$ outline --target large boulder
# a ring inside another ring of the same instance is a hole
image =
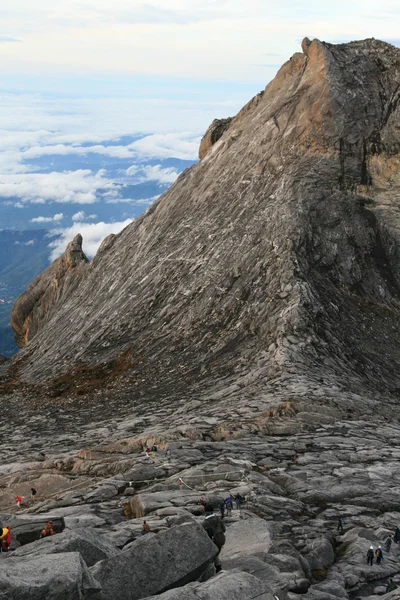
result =
[[[0,600],[101,600],[101,587],[92,576],[79,553],[64,553],[62,554],[48,555],[44,557],[19,557],[13,556],[6,560],[1,560],[1,575]]]
[[[270,531],[271,525],[261,518],[256,517],[252,517],[245,520],[241,520],[229,527],[226,536],[226,543],[222,551],[222,557],[227,558],[232,558],[253,555],[263,558],[267,553],[272,543]]]
[[[103,593],[102,600],[113,600],[118,597],[127,600],[137,600],[147,596],[161,593],[166,590],[184,585],[195,580],[201,575],[217,554],[217,549],[207,535],[202,527],[194,523],[190,523],[162,532],[157,535],[148,534],[139,539],[127,550],[122,552],[117,556],[101,561],[91,568],[92,575],[102,585]]]
[[[66,530],[59,534],[39,540],[21,547],[15,551],[14,555],[19,557],[32,555],[39,556],[46,554],[55,554],[67,552],[79,552],[87,566],[92,566],[99,561],[117,555],[120,551],[103,536],[91,528],[86,528],[79,530]]]
[[[211,579],[205,583],[192,583],[181,588],[168,591],[162,594],[145,599],[147,600],[188,600],[274,600],[274,597],[260,580],[253,576],[247,573],[230,573],[222,572],[218,576]]]

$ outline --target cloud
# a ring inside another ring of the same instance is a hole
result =
[[[4,36],[0,35],[0,43],[7,43],[11,42],[12,43],[21,43],[22,41],[22,40],[17,38],[6,36]]]
[[[160,164],[151,166],[149,165],[144,166],[138,165],[133,165],[126,170],[126,174],[131,177],[134,177],[134,183],[142,183],[150,181],[155,181],[161,184],[171,184],[177,179],[179,172],[173,167],[169,167],[163,168]]]
[[[107,223],[103,222],[93,223],[75,222],[72,226],[65,229],[53,229],[51,234],[59,236],[57,239],[52,241],[49,245],[51,252],[50,259],[54,260],[62,254],[70,241],[79,233],[83,236],[83,250],[90,259],[96,254],[98,248],[105,237],[112,233],[117,234],[123,229],[131,223],[134,219],[127,219],[123,222]]]
[[[30,222],[35,223],[44,223],[57,222],[62,221],[64,217],[63,213],[58,213],[51,217],[45,217],[41,216],[30,219]]]
[[[198,148],[202,137],[194,137],[194,133],[168,133],[166,134],[156,134],[147,136],[132,143],[129,147],[133,149],[139,156],[153,158],[167,158],[172,157],[187,160],[196,160],[198,156]]]
[[[82,221],[86,218],[87,219],[96,219],[97,217],[97,215],[96,214],[86,215],[84,211],[79,211],[73,215],[72,218],[73,221]]]
[[[117,196],[119,187],[104,176],[104,171],[100,170],[96,173],[83,169],[74,171],[44,173],[9,174],[0,176],[0,197],[16,198],[23,203],[36,203],[57,202],[83,204],[90,204],[96,202],[98,198],[106,193],[110,196]]]

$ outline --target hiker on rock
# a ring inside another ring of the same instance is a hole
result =
[[[240,510],[242,503],[243,500],[240,494],[238,494],[240,493],[236,494],[235,499],[236,509],[239,510]]]
[[[0,531],[1,532],[0,539],[0,552],[8,552],[11,542],[11,532],[9,527],[5,525]]]
[[[373,565],[374,553],[373,545],[372,547],[371,545],[367,552],[367,563],[371,566]]]
[[[150,528],[149,524],[145,521],[143,521],[143,527],[142,525],[141,535],[145,535],[150,532]]]
[[[165,455],[169,464],[171,461],[171,451],[169,447],[168,447],[165,453]]]
[[[17,503],[18,508],[22,507],[21,506],[22,501],[22,497],[18,495],[15,498],[15,499]]]
[[[383,555],[382,551],[381,546],[378,546],[378,547],[375,552],[376,560],[376,564],[380,564],[383,559]]]
[[[343,518],[339,518],[338,524],[337,527],[338,532],[343,533],[344,533],[344,529],[343,527],[344,523],[344,519]]]
[[[391,546],[392,542],[393,541],[391,536],[388,536],[388,537],[385,542],[385,549],[388,554],[390,551]]]
[[[233,508],[233,504],[232,497],[230,496],[226,499],[225,504],[226,504],[227,516],[231,517],[231,512]]]
[[[218,507],[220,511],[221,519],[224,519],[225,515],[225,502],[223,500],[219,503]]]
[[[151,451],[149,447],[147,446],[145,449],[145,454],[147,459],[151,459],[150,458]]]
[[[35,499],[36,493],[37,495],[37,491],[36,489],[32,487],[31,490],[31,498],[33,502]]]
[[[158,449],[156,444],[153,444],[152,448],[151,449],[152,458],[153,462],[155,462],[157,454]]]
[[[225,543],[225,534],[226,528],[224,523],[218,516],[214,514],[214,510],[212,504],[207,504],[205,507],[206,517],[203,523],[204,528],[210,538],[217,547],[218,549],[218,553],[214,560],[214,564],[217,574],[221,569],[221,562],[219,556],[222,548]]]
[[[54,535],[53,523],[50,521],[49,521],[44,528],[41,533],[41,538],[49,537]]]
[[[393,591],[396,589],[397,589],[397,585],[393,582],[393,579],[390,579],[387,585],[386,589],[386,593]]]

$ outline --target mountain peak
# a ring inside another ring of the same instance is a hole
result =
[[[342,390],[342,410],[365,410],[368,394],[396,393],[400,335],[399,296],[400,291],[398,208],[400,50],[374,39],[337,45],[305,39],[302,50],[283,65],[274,79],[233,118],[214,121],[203,139],[199,163],[186,170],[152,208],[107,243],[88,268],[78,240],[59,260],[60,274],[53,285],[56,262],[34,282],[15,304],[13,323],[19,341],[32,340],[17,358],[21,381],[50,384],[63,376],[74,390],[72,374],[84,368],[92,378],[86,389],[118,385],[118,395],[171,399],[172,404],[188,394],[204,399],[228,398],[238,404],[257,398],[273,403],[279,392],[284,399],[300,398],[339,405],[331,390]],[[349,390],[358,397],[361,390],[365,400],[349,402]],[[74,269],[65,257],[72,255],[76,261]]]

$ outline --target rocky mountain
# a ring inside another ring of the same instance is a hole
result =
[[[392,577],[400,585],[400,551],[396,542],[386,551],[385,541],[400,523],[398,489],[400,480],[398,399],[399,395],[400,270],[399,241],[400,49],[374,39],[338,45],[304,39],[301,52],[284,64],[273,81],[233,118],[213,121],[200,146],[200,157],[148,211],[118,235],[108,237],[90,263],[83,254],[79,235],[62,256],[31,283],[13,306],[12,321],[21,352],[0,367],[0,404],[7,419],[1,422],[2,448],[0,519],[15,531],[15,552],[1,558],[9,595],[22,600],[34,586],[39,599],[85,598],[243,600],[331,600],[341,598],[377,600]],[[221,553],[222,572],[215,576],[215,549],[200,526],[205,518],[199,500],[202,495],[215,509],[226,497],[239,495],[245,500],[226,516],[226,543]],[[52,519],[62,531],[51,539],[37,540],[46,521]],[[384,561],[367,564],[367,549],[384,546]],[[49,563],[58,575],[55,585],[41,574]],[[140,535],[144,517],[150,525],[150,534]],[[15,506],[15,494],[23,496],[22,510]],[[38,498],[28,500],[32,485],[38,490]],[[158,445],[152,458],[143,449]],[[387,598],[400,598],[396,589]]]
[[[246,400],[278,388],[280,383],[314,387],[332,388],[397,397],[400,323],[398,294],[400,278],[397,213],[399,129],[399,49],[374,39],[337,46],[305,39],[302,53],[295,54],[280,70],[273,81],[232,119],[214,123],[201,145],[202,162],[187,169],[164,195],[140,218],[116,236],[107,239],[92,262],[65,270],[53,265],[38,278],[16,302],[11,319],[19,344],[29,343],[16,360],[20,381],[32,383],[61,382],[64,392],[83,385],[89,373],[101,388],[118,380],[118,391],[177,401],[182,395]],[[43,293],[50,282],[56,292]],[[69,263],[68,251],[59,264]],[[73,241],[79,255],[79,237]]]

